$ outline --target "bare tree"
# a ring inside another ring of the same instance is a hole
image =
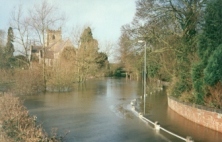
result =
[[[46,43],[46,32],[49,28],[53,28],[57,27],[57,28],[61,27],[65,19],[65,17],[64,15],[60,15],[60,13],[58,13],[58,8],[54,7],[56,6],[51,5],[45,1],[44,1],[40,4],[42,5],[34,5],[32,9],[29,10],[30,15],[29,20],[29,25],[31,29],[32,30],[34,31],[34,35],[38,42],[42,47],[43,65],[43,77],[45,89],[46,91],[46,75],[45,58],[45,53],[47,44]]]
[[[30,50],[30,38],[31,38],[29,26],[29,22],[27,17],[23,14],[23,10],[22,5],[19,5],[17,8],[16,6],[12,12],[11,19],[11,25],[14,30],[15,34],[15,42],[17,42],[21,47],[22,45],[22,49],[17,49],[18,52],[26,57],[28,65],[30,61],[30,55],[31,57]]]
[[[191,73],[192,63],[196,60],[197,46],[197,34],[201,28],[201,24],[203,16],[203,12],[205,8],[207,0],[138,0],[136,3],[137,9],[134,21],[133,21],[132,25],[133,25],[140,30],[136,30],[142,38],[150,45],[159,50],[153,51],[160,54],[159,58],[161,62],[161,72],[166,73],[170,76],[175,78],[175,85],[171,85],[169,90],[173,90],[174,94],[180,94],[191,91],[192,87]],[[146,22],[141,26],[140,21]],[[173,64],[169,64],[169,62]]]
[[[117,46],[114,42],[110,41],[105,41],[102,45],[98,45],[100,46],[99,49],[99,50],[107,55],[110,60],[114,60],[115,53],[115,49]]]
[[[4,50],[3,49],[5,42],[4,43],[5,37],[5,32],[2,30],[0,30],[0,69],[4,63],[3,64],[4,60]]]
[[[71,34],[71,39],[73,43],[76,47],[77,49],[80,45],[80,38],[82,33],[84,29],[85,28],[78,25],[74,26],[76,27],[73,27]]]
[[[4,44],[5,36],[5,32],[2,30],[0,30],[0,46],[3,46]]]

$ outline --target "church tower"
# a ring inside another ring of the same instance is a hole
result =
[[[48,47],[53,44],[62,40],[62,36],[61,29],[60,27],[58,30],[52,30],[48,29],[47,32],[47,39],[46,43],[47,45],[46,46]]]

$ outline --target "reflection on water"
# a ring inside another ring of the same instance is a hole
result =
[[[196,142],[222,142],[222,133],[217,132],[194,123],[190,121],[179,115],[169,108],[168,109],[167,98],[165,91],[157,91],[153,93],[148,95],[146,99],[146,117],[153,121],[158,121],[162,127],[163,127],[185,138],[190,135],[194,140]],[[168,137],[169,138],[173,141],[177,141],[178,140],[174,140],[174,138]]]
[[[49,133],[51,128],[55,127],[59,129],[59,134],[70,130],[70,132],[67,136],[67,141],[71,142],[76,141],[98,142],[99,141],[122,142],[133,142],[137,141],[144,142],[151,141],[166,142],[167,140],[160,135],[155,133],[152,129],[146,126],[136,117],[131,114],[131,112],[126,108],[130,101],[138,96],[138,86],[137,82],[131,81],[127,81],[124,79],[108,79],[93,80],[89,81],[85,84],[76,85],[74,91],[69,93],[48,93],[44,95],[34,96],[30,96],[26,97],[25,104],[30,111],[31,114],[36,114],[38,117],[38,121],[42,122],[44,127]]]
[[[44,95],[32,96],[26,97],[25,104],[30,111],[30,113],[37,116],[39,122],[43,123],[44,128],[49,132],[51,128],[58,128],[60,133],[70,132],[67,136],[67,141],[73,142],[74,141],[80,141],[95,142],[99,141],[122,142],[126,141],[131,142],[139,141],[140,142],[163,142],[171,140],[172,141],[179,142],[179,140],[163,133],[156,133],[151,126],[145,124],[131,113],[128,106],[131,100],[137,98],[139,101],[143,91],[141,82],[131,81],[127,81],[124,79],[117,79],[110,78],[106,79],[91,80],[84,84],[76,84],[74,92],[64,93],[48,93]],[[175,132],[184,137],[188,136],[188,135],[193,137],[195,141],[207,142],[217,142],[222,141],[222,134],[210,130],[194,124],[181,117],[168,108],[167,105],[166,95],[164,91],[154,92],[146,97],[146,117],[147,117],[154,121],[159,121],[162,126]],[[137,105],[143,107],[143,100]]]

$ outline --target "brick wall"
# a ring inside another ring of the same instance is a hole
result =
[[[208,108],[201,106],[187,103],[183,103],[179,101],[174,98],[170,97],[168,97],[168,106],[173,110],[184,117],[196,123],[204,126],[214,130],[218,131],[222,133],[222,110],[216,109]]]

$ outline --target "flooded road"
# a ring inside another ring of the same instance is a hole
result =
[[[84,84],[76,84],[75,88],[72,92],[64,93],[48,93],[43,95],[31,96],[25,97],[25,105],[29,110],[32,115],[37,115],[37,121],[42,124],[49,134],[52,128],[58,128],[58,133],[62,135],[64,133],[69,132],[65,139],[69,142],[77,141],[80,142],[99,142],[97,141],[106,142],[163,142],[170,141],[181,142],[176,138],[168,135],[163,132],[155,132],[152,126],[147,125],[143,122],[131,112],[129,107],[130,101],[141,96],[143,90],[141,82],[133,81],[126,81],[125,79],[103,78],[105,79],[91,80]],[[146,116],[153,121],[159,121],[163,127],[171,130],[184,137],[188,136],[192,136],[195,141],[206,142],[217,142],[222,141],[222,134],[196,125],[174,113],[172,110],[168,109],[165,91],[160,91],[147,96],[146,101]]]

